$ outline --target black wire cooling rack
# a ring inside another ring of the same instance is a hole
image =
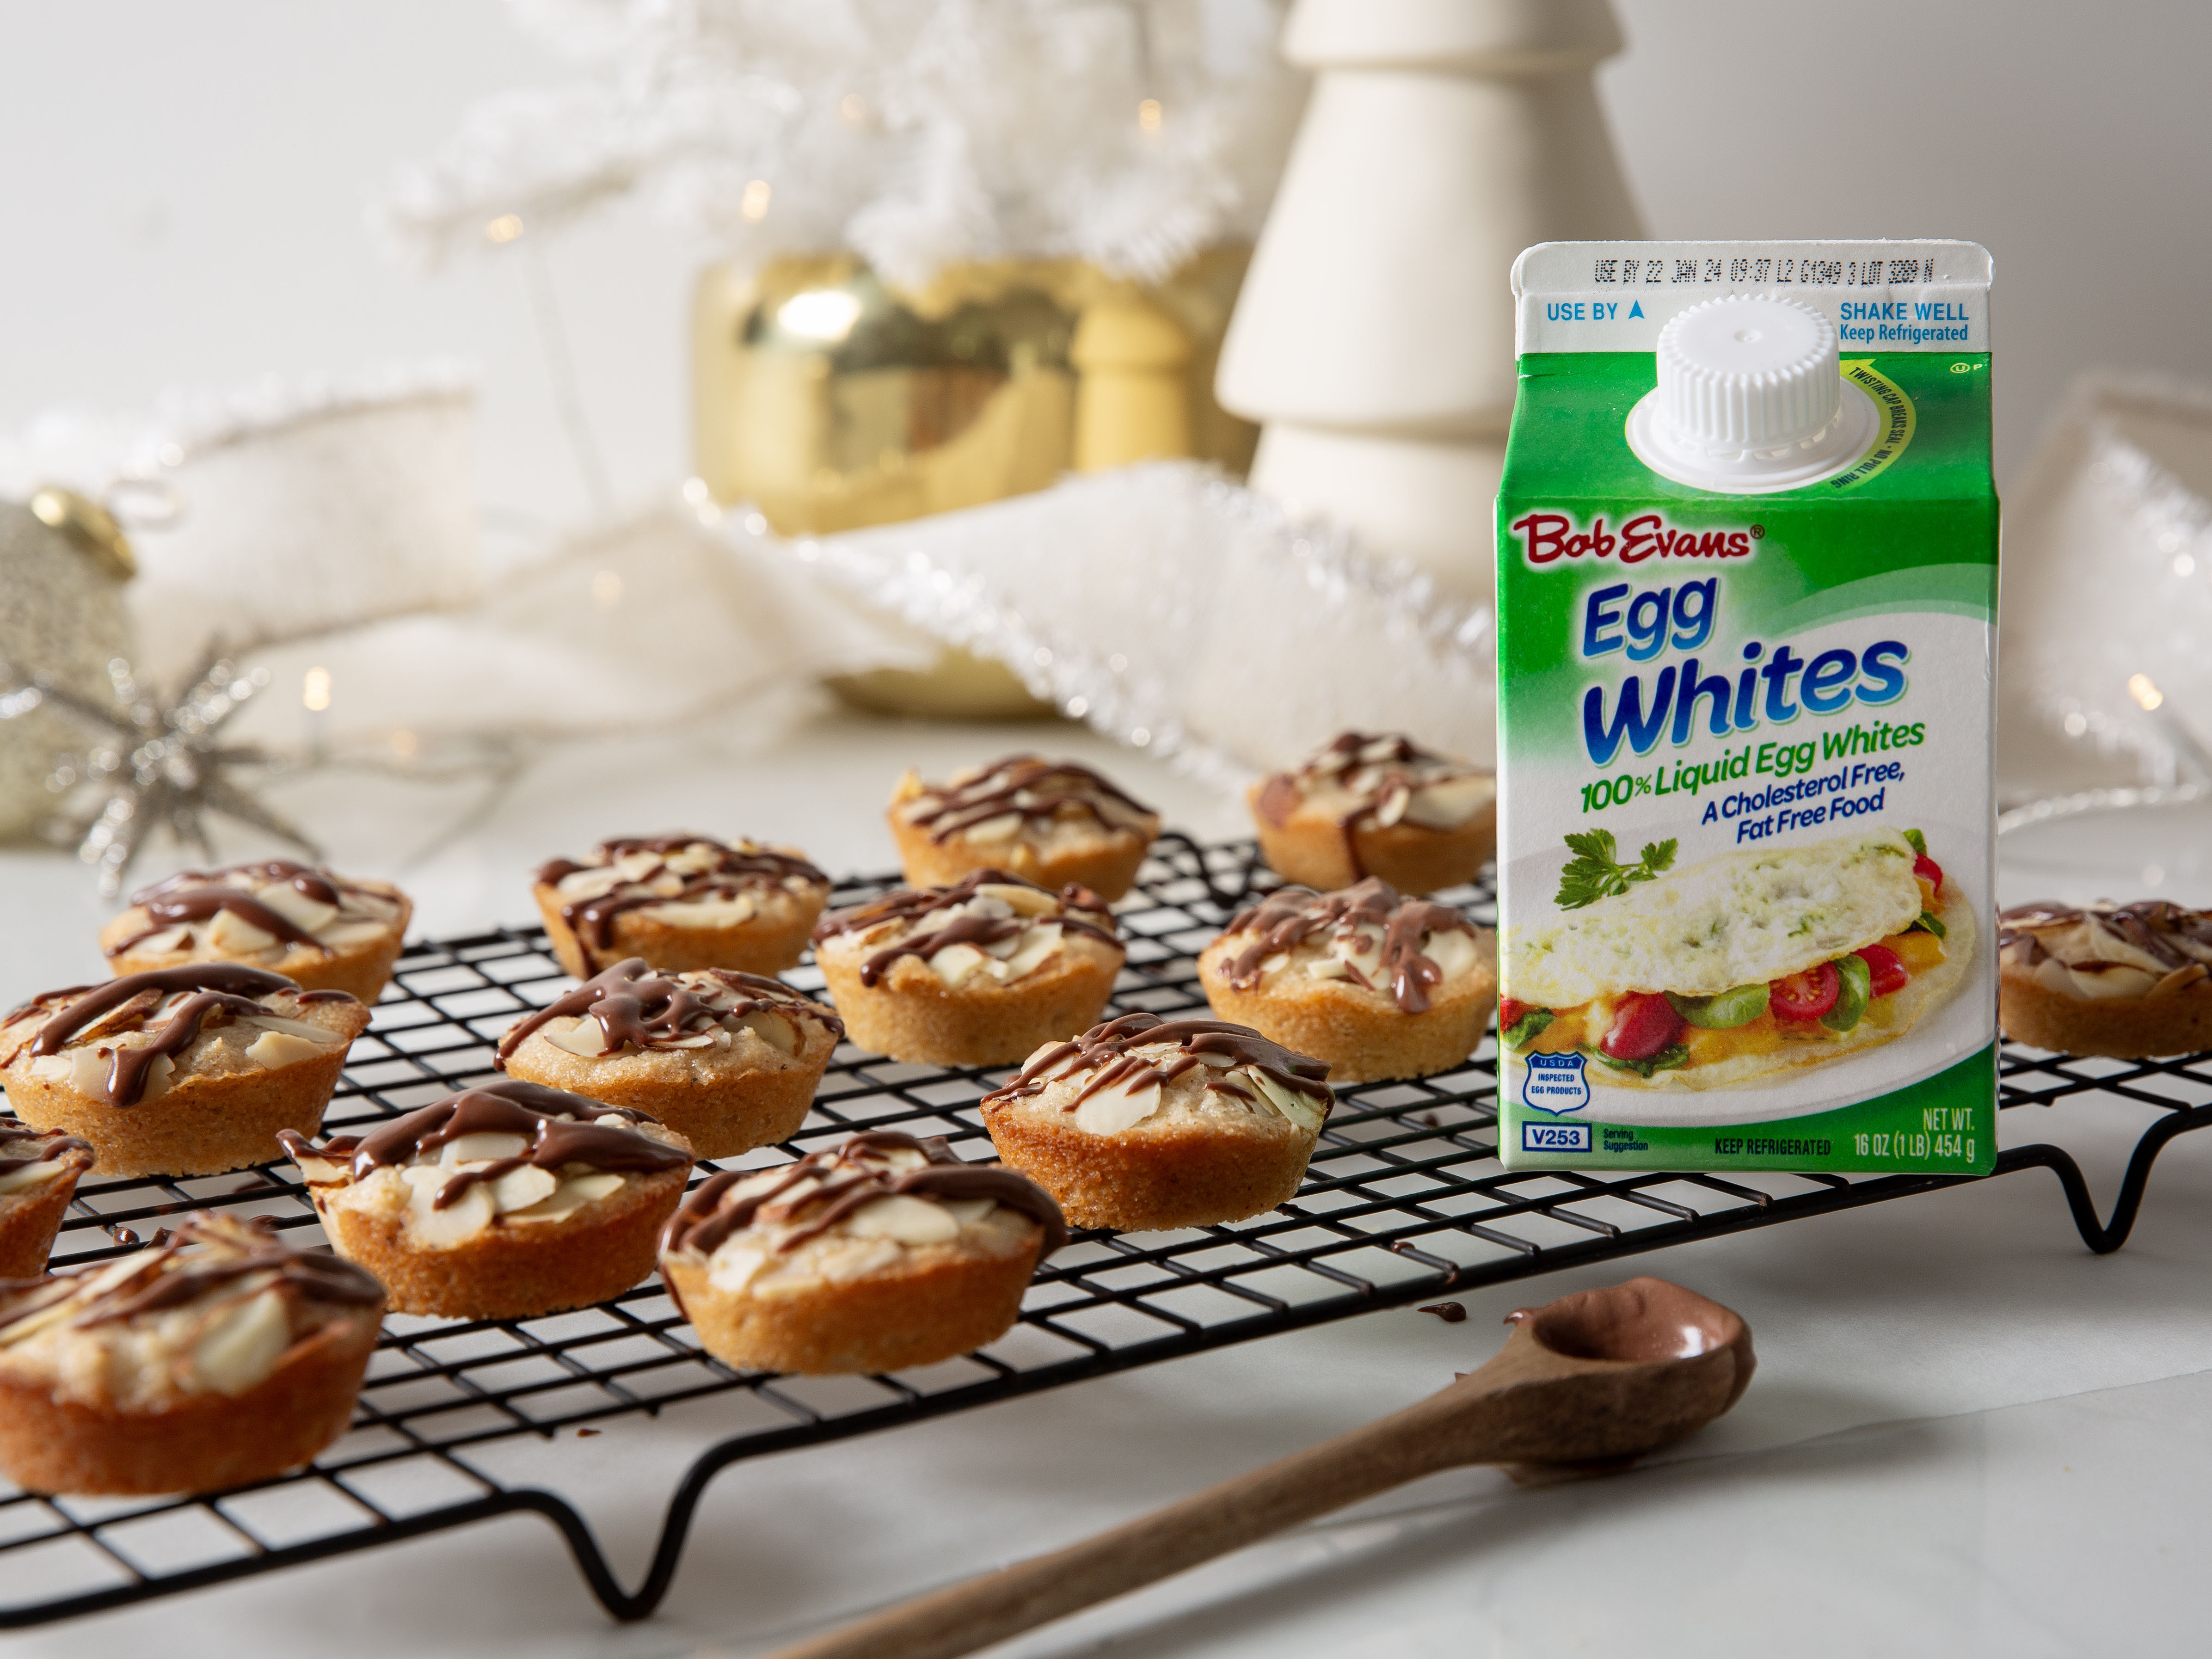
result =
[[[1419,1081],[1345,1087],[1296,1201],[1244,1223],[1163,1234],[1084,1233],[1042,1268],[1009,1336],[966,1360],[824,1391],[796,1379],[732,1370],[704,1354],[656,1281],[581,1312],[511,1322],[389,1318],[350,1432],[306,1470],[227,1493],[147,1499],[45,1498],[0,1486],[0,1628],[37,1625],[524,1511],[541,1513],[562,1532],[588,1584],[616,1618],[646,1617],[670,1588],[702,1492],[726,1465],[1395,1304],[1960,1184],[1962,1176],[1506,1173],[1495,1158],[1495,1048],[1488,1040],[1462,1071]],[[491,1045],[514,1018],[568,986],[533,927],[418,944],[405,954],[325,1121],[341,1129],[402,1113],[490,1073]],[[469,1454],[501,1440],[556,1435],[704,1395],[727,1400],[730,1434],[696,1459],[673,1492],[650,1567],[635,1589],[621,1583],[577,1509],[551,1492],[507,1488]],[[2030,1145],[2001,1153],[1996,1174],[2041,1166],[2057,1174],[2085,1243],[2101,1254],[2124,1243],[2160,1148],[2212,1119],[2211,1055],[2144,1063],[2080,1060],[2008,1048],[2002,1065],[2005,1107],[2100,1092],[2161,1110],[2136,1146],[2109,1223],[2100,1221],[2078,1167],[2057,1147]],[[1202,1007],[1194,957],[1266,875],[1250,843],[1205,846],[1165,836],[1119,917],[1131,945],[1115,1006],[1164,1012]],[[847,1047],[839,1052],[798,1141],[728,1163],[769,1164],[869,1126],[947,1136],[964,1155],[991,1156],[975,1104],[1006,1073],[902,1065]],[[282,1229],[317,1225],[303,1189],[280,1164],[210,1178],[91,1180],[82,1185],[55,1255],[58,1266],[110,1258],[195,1209],[267,1215]],[[1492,921],[1491,890],[1472,887],[1441,896]],[[891,883],[848,883],[834,902],[854,903]],[[788,976],[810,990],[822,983],[810,966]]]

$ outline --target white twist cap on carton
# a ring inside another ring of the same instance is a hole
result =
[[[1724,458],[1779,449],[1818,437],[1833,418],[1840,401],[1838,333],[1825,315],[1791,299],[1744,295],[1708,301],[1680,313],[1663,327],[1656,349],[1661,417],[1682,446]]]
[[[1799,486],[1841,471],[1857,459],[1873,438],[1877,418],[1870,398],[1840,379],[1838,336],[1823,313],[1791,297],[1737,294],[1707,301],[1679,313],[1662,330],[1656,349],[1657,387],[1632,411],[1627,434],[1632,449],[1654,471],[1693,487],[1729,493],[1762,493]]]

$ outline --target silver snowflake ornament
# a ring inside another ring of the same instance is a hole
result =
[[[107,664],[114,699],[106,707],[37,674],[21,683],[0,665],[0,720],[14,719],[43,705],[66,712],[98,732],[82,753],[60,755],[46,782],[63,804],[47,832],[57,842],[76,842],[79,858],[97,867],[101,893],[114,896],[147,836],[158,827],[213,860],[206,816],[215,812],[255,826],[319,857],[313,842],[243,787],[234,775],[244,769],[275,770],[283,762],[256,745],[225,743],[219,735],[226,722],[269,682],[265,669],[246,670],[219,649],[210,656],[174,702],[166,706],[139,686],[129,663],[119,656]]]

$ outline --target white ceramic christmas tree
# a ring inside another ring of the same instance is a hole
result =
[[[1594,68],[1623,45],[1607,0],[1297,0],[1282,40],[1285,58],[1317,72],[1310,102],[1223,348],[1216,388],[1223,406],[1265,424],[1251,482],[1300,509],[1319,511],[1357,531],[1371,550],[1410,559],[1470,598],[1491,591],[1489,524],[1515,389],[1510,263],[1522,247],[1546,240],[1633,238],[1642,234],[1595,91]]]

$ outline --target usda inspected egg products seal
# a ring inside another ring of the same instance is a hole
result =
[[[1990,469],[1989,253],[1965,241],[1553,244],[1528,248],[1515,264],[1520,380],[1498,510],[1500,728],[1501,1154],[1509,1167],[1986,1172],[1996,1154],[1991,755],[1998,512]]]

